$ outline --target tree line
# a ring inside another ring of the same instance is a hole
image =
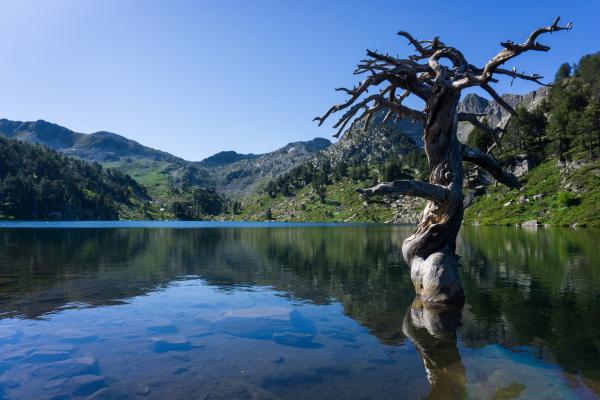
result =
[[[148,199],[146,189],[129,176],[118,171],[104,168],[98,163],[90,163],[70,157],[64,156],[49,148],[0,137],[0,218],[25,220],[42,219],[83,220],[117,220],[121,206],[130,204],[132,196],[137,196],[143,199]]]
[[[592,55],[585,55],[574,65],[565,63],[560,66],[556,74],[554,83],[546,97],[537,108],[529,111],[523,107],[516,109],[517,116],[511,118],[501,141],[501,148],[495,149],[496,155],[505,160],[515,156],[524,155],[536,162],[540,162],[547,158],[556,157],[566,161],[585,158],[596,159],[600,156],[600,52]],[[493,142],[490,136],[476,128],[469,137],[469,144],[486,150]]]

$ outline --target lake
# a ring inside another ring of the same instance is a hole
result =
[[[457,245],[466,297],[465,307],[430,309],[415,301],[409,271],[400,254],[401,243],[414,229],[408,226],[317,224],[121,223],[0,223],[0,399],[372,399],[453,398],[496,399],[599,398],[600,385],[600,231],[591,229],[537,229],[462,227]]]

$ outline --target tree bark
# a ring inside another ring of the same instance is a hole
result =
[[[438,86],[427,103],[428,115],[424,129],[424,149],[428,159],[430,173],[429,183],[447,187],[448,194],[444,200],[428,200],[415,233],[404,241],[402,249],[404,258],[411,269],[411,276],[416,292],[424,302],[464,302],[464,292],[458,272],[458,261],[455,252],[456,237],[462,221],[464,211],[462,185],[463,180],[462,153],[456,134],[458,122],[457,106],[460,98],[460,91]]]

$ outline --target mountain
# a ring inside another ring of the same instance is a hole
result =
[[[103,169],[99,164],[91,164],[75,158],[68,157],[48,148],[0,137],[0,219],[18,219],[22,220],[43,219],[76,220],[114,220],[138,210],[140,205],[150,200],[145,189],[129,176],[116,171]]]
[[[331,146],[320,155],[321,160],[327,159],[330,164],[334,166],[341,162],[351,165],[358,165],[363,163],[376,164],[386,162],[392,155],[401,157],[414,150],[420,150],[422,146],[422,130],[417,136],[416,132],[422,128],[422,124],[404,119],[399,123],[381,125],[384,116],[377,115],[372,118],[371,124],[366,131],[364,127],[364,121],[356,121],[343,135],[340,140]]]
[[[331,144],[330,140],[319,138],[308,141],[291,143],[272,152],[261,154],[241,154],[234,151],[225,151],[218,153],[199,162],[191,162],[162,151],[145,146],[135,141],[114,133],[103,131],[88,134],[76,132],[62,126],[42,120],[25,122],[0,119],[0,136],[35,144],[41,144],[66,155],[92,162],[99,162],[104,166],[130,175],[140,183],[147,187],[151,195],[161,201],[167,201],[173,190],[181,192],[191,187],[213,187],[229,196],[240,197],[251,193],[261,182],[280,175],[308,159]]]
[[[493,128],[499,127],[504,129],[511,116],[495,99],[491,101],[472,93],[466,95],[461,101],[458,107],[458,112],[471,113],[483,113],[488,125]],[[505,94],[500,97],[515,109],[521,106],[525,107],[529,112],[539,106],[549,93],[549,87],[544,86],[536,90],[523,95],[513,94]],[[472,124],[468,122],[461,121],[458,125],[458,129],[457,134],[460,141],[464,143],[474,128]]]
[[[153,149],[142,145],[137,142],[117,134],[103,131],[87,134],[75,132],[59,125],[41,120],[28,122],[12,121],[5,119],[0,119],[0,135],[8,138],[21,140],[30,143],[42,144],[60,152],[86,160],[99,162],[116,161],[126,157],[135,158],[142,158],[157,161],[175,162],[183,160],[168,153]]]
[[[317,154],[331,146],[331,142],[327,139],[321,138],[316,138],[309,141],[302,141],[290,143],[283,147],[272,152],[256,155],[252,154],[246,155],[230,152],[222,152],[208,158],[196,164],[207,169],[210,179],[214,184],[217,190],[235,198],[240,198],[250,194],[266,182],[283,174],[312,158]]]
[[[250,159],[254,159],[260,156],[253,154],[241,154],[234,151],[222,151],[215,154],[198,162],[198,165],[209,168],[214,167],[219,167],[231,164],[241,160]]]

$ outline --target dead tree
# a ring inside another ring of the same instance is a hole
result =
[[[404,258],[411,269],[411,277],[417,293],[424,301],[443,302],[462,302],[465,296],[458,272],[458,262],[455,253],[455,240],[463,218],[463,161],[470,162],[488,171],[498,181],[512,188],[519,188],[520,184],[513,175],[503,171],[497,161],[488,153],[467,147],[458,141],[456,133],[459,120],[469,121],[497,138],[497,131],[486,126],[478,119],[478,115],[458,113],[457,108],[462,90],[479,86],[511,114],[516,113],[489,84],[498,82],[496,77],[501,75],[541,83],[542,76],[535,74],[530,75],[501,67],[507,62],[527,51],[548,51],[549,47],[536,42],[541,34],[570,29],[572,25],[559,26],[559,17],[552,25],[534,30],[522,44],[509,41],[501,43],[503,49],[481,68],[469,63],[458,49],[446,45],[437,37],[432,40],[420,41],[403,30],[397,34],[406,38],[415,50],[415,54],[403,59],[367,49],[367,58],[358,64],[354,74],[370,74],[353,89],[340,88],[335,90],[346,92],[350,98],[345,102],[331,107],[323,116],[314,119],[321,125],[332,114],[341,111],[345,112],[333,127],[339,129],[335,137],[339,136],[351,121],[362,120],[366,130],[373,115],[381,110],[387,110],[383,123],[392,118],[409,118],[422,121],[424,126],[423,141],[430,173],[428,183],[414,180],[396,180],[358,191],[364,195],[395,193],[424,198],[427,203],[415,233],[404,241],[402,249]],[[426,106],[422,112],[401,104],[410,94],[422,99]],[[368,89],[379,88],[378,93],[368,94]]]

